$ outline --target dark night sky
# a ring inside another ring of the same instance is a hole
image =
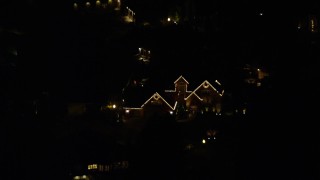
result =
[[[216,10],[219,14],[222,30],[214,35],[209,33],[202,37],[198,35],[194,38],[186,39],[191,34],[176,32],[148,32],[140,30],[135,30],[123,37],[115,37],[113,33],[117,31],[112,29],[114,22],[100,23],[95,17],[85,18],[75,18],[72,13],[72,1],[62,1],[46,2],[34,0],[26,0],[24,1],[5,1],[0,12],[1,26],[8,29],[15,28],[20,29],[23,33],[22,38],[18,38],[20,43],[19,71],[22,81],[32,85],[28,87],[30,91],[51,89],[69,94],[75,92],[91,94],[99,88],[99,92],[94,92],[101,95],[108,90],[109,84],[118,87],[111,91],[116,92],[125,83],[130,72],[129,66],[123,66],[134,52],[134,48],[142,44],[147,44],[153,47],[161,65],[186,63],[186,57],[199,58],[199,54],[204,54],[199,64],[208,65],[212,62],[211,59],[222,59],[213,63],[217,66],[236,66],[245,62],[252,63],[260,63],[286,78],[289,73],[297,77],[302,73],[311,76],[316,73],[314,68],[317,64],[313,59],[319,57],[316,53],[318,46],[308,44],[309,40],[298,36],[294,33],[296,17],[319,13],[319,7],[316,1],[309,1],[285,3],[266,1],[239,1],[235,2],[223,1],[196,1],[196,5],[200,9],[199,14],[209,14]],[[184,1],[164,1],[128,0],[127,4],[138,7],[137,12],[155,17],[162,16],[160,9],[166,9],[174,4],[179,4]],[[189,62],[185,69],[193,69],[193,63]],[[301,66],[298,57],[303,58],[306,63]],[[260,12],[264,13],[263,17],[258,16]],[[309,53],[309,57],[305,58],[305,53]],[[283,72],[284,67],[288,73]],[[290,64],[286,63],[289,58]],[[289,66],[293,68],[285,68]]]
[[[239,1],[235,2],[223,1],[196,1],[196,5],[202,12],[198,10],[199,15],[208,14],[217,11],[220,25],[222,30],[217,33],[192,36],[196,33],[188,32],[183,33],[178,29],[171,31],[150,31],[138,29],[130,32],[125,36],[114,36],[114,22],[100,23],[97,17],[74,17],[72,13],[72,1],[62,1],[46,2],[34,0],[16,2],[5,1],[1,7],[1,23],[3,27],[21,29],[24,35],[18,38],[21,50],[18,67],[19,79],[30,93],[51,90],[60,93],[77,97],[85,97],[98,99],[105,96],[108,91],[115,93],[125,84],[131,72],[129,58],[135,53],[134,49],[141,45],[146,44],[153,48],[157,61],[155,67],[164,67],[170,63],[172,71],[181,64],[185,64],[180,72],[192,71],[194,75],[201,70],[201,66],[209,67],[212,62],[217,68],[210,72],[223,72],[229,66],[235,67],[244,63],[260,63],[280,75],[285,80],[290,73],[295,77],[308,76],[303,78],[312,81],[317,63],[312,59],[320,57],[315,53],[319,47],[309,44],[308,40],[294,34],[295,18],[310,13],[318,13],[319,7],[314,1],[309,1],[284,3],[267,1]],[[149,16],[157,17],[162,15],[160,10],[165,9],[174,4],[179,4],[184,1],[164,1],[128,0],[127,3],[137,7],[137,12]],[[307,63],[300,65],[298,57],[304,58]],[[200,59],[196,63],[186,60],[187,58]],[[310,57],[305,57],[306,52],[310,53]],[[263,17],[258,16],[260,12],[264,13]],[[161,72],[161,68],[154,71]],[[283,72],[284,67],[288,73]],[[289,58],[290,64],[286,63]],[[213,62],[212,59],[219,59]]]

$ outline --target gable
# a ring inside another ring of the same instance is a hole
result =
[[[189,82],[181,75],[175,82],[174,80],[174,84],[189,84]]]
[[[141,107],[142,108],[153,106],[159,106],[157,107],[161,106],[165,108],[167,108],[173,110],[175,109],[157,92],[151,96]]]
[[[206,80],[194,90],[194,93],[198,95],[201,98],[203,98],[203,96],[211,95],[219,97],[220,95],[220,98],[223,94],[218,91],[215,87]]]

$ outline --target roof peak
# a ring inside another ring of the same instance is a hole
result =
[[[181,75],[174,81],[174,85],[175,84],[181,79],[187,83],[188,84],[190,83]]]

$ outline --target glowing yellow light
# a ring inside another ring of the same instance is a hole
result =
[[[92,165],[88,165],[88,170],[92,170],[97,169],[98,165],[97,167],[97,164],[90,164]]]
[[[96,2],[97,7],[98,6],[102,5],[100,4],[102,3],[98,0]]]
[[[112,107],[113,108],[115,109],[116,107],[115,103]]]
[[[188,95],[184,100],[188,101],[189,98],[194,96],[200,100],[201,101],[205,100],[201,98],[196,93],[201,87],[205,88],[209,88],[209,87],[213,90],[218,93],[219,96],[223,96],[224,92],[224,90],[223,89],[221,93],[216,89],[206,80],[201,84],[193,91],[187,91],[187,84],[190,84],[181,76],[174,82],[175,84],[175,90],[165,90],[165,92],[177,92],[177,87],[176,83],[180,80],[183,79],[185,84],[186,82],[185,89]],[[149,102],[154,103],[155,103],[160,100],[166,104],[172,109],[169,111],[169,114],[174,114],[174,111],[170,111],[176,109],[177,101],[175,103],[173,107],[162,97],[157,92],[152,96],[142,105],[140,109],[143,109],[145,105],[149,103]],[[212,110],[215,112],[217,112],[216,115],[220,115],[221,117],[222,113],[220,111],[220,107],[217,107],[217,110]],[[137,48],[140,50],[141,49],[141,54],[142,52],[144,56],[145,53],[151,53],[143,48]],[[221,85],[219,81],[216,80],[215,82],[220,85]],[[209,107],[204,110],[209,111]],[[203,114],[203,111],[200,112]],[[187,102],[186,102],[187,104],[189,103]],[[126,110],[125,113],[127,112]]]
[[[127,110],[124,111],[128,114],[129,112],[130,114],[130,110],[127,109]]]
[[[168,106],[169,107],[173,110],[175,109],[173,108],[172,107],[165,99],[164,100],[157,92],[149,98],[141,107],[142,109],[149,101],[153,102],[151,100],[153,99],[158,100],[160,98],[162,100],[164,101],[162,102],[165,102]]]
[[[89,7],[90,7],[91,3],[90,2],[86,2],[86,6]]]
[[[217,80],[215,80],[216,83],[221,86],[221,83]]]
[[[77,180],[80,179],[80,176],[75,176],[73,179]]]
[[[78,8],[78,4],[76,3],[73,4],[74,9],[77,9]]]
[[[85,179],[88,177],[85,175],[83,175],[82,178]]]
[[[313,18],[311,21],[311,31],[314,32],[314,30],[315,24]]]
[[[171,18],[167,18],[167,21],[170,22],[171,20]]]
[[[209,86],[209,84],[205,81],[203,85],[204,88],[208,88]]]
[[[205,138],[204,140],[203,138],[202,143],[205,144],[206,142]]]
[[[156,100],[158,100],[160,98],[157,93],[156,95],[155,93],[154,98]]]

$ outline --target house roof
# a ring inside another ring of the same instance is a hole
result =
[[[124,106],[127,107],[141,107],[141,106],[154,92],[153,90],[143,87],[133,87],[126,89],[124,96],[123,94],[124,101],[125,99]]]
[[[201,100],[202,100],[196,93],[201,87],[208,88],[210,88],[217,92],[220,96],[222,96],[224,92],[224,90],[221,91],[221,92],[214,87],[209,81],[206,80],[202,82],[187,98],[184,99],[186,100],[194,94],[195,95]],[[221,85],[219,81],[216,81],[214,82]]]
[[[193,96],[194,96],[201,101],[203,101],[203,99],[198,96],[195,92],[194,90],[189,96],[184,99],[186,100],[192,97]]]
[[[182,80],[183,81],[187,83],[188,85],[189,83],[181,74],[180,77],[176,80],[174,81],[174,85],[175,84],[180,81]]]
[[[175,106],[176,100],[174,96],[175,95],[175,91],[171,92],[164,91],[166,92],[161,93],[162,97],[173,107]]]
[[[150,83],[142,88],[135,88],[131,90],[130,91],[130,95],[127,101],[126,106],[127,107],[134,107],[138,108],[142,107],[151,100],[154,99],[159,99],[159,98],[165,102],[170,108],[174,110],[175,108],[176,103],[176,99],[174,96],[176,91],[175,91],[174,87],[168,88],[168,86],[165,87],[164,85],[168,85],[168,81],[159,81],[161,80],[157,78],[151,80]],[[192,96],[194,96],[200,100],[202,102],[202,98],[197,94],[197,92],[201,87],[210,88],[215,91],[218,95],[222,96],[224,93],[224,91],[221,84],[218,80],[216,80],[211,83],[207,80],[201,82],[199,86],[195,86],[194,87],[195,83],[190,84],[189,88],[189,83],[182,75],[178,76],[180,77],[173,82],[176,83],[181,80],[187,83],[188,87],[188,96],[184,98],[186,100]],[[199,82],[197,77],[193,82]],[[166,90],[166,89],[170,89],[171,90]]]
[[[159,99],[163,101],[164,103],[165,101],[166,106],[167,104],[169,108],[170,107],[173,111],[175,107],[174,105],[174,107],[169,104],[160,94],[156,92],[157,93],[155,93],[146,101],[145,102],[141,107],[142,108],[147,104],[153,99],[155,100],[159,100]]]

